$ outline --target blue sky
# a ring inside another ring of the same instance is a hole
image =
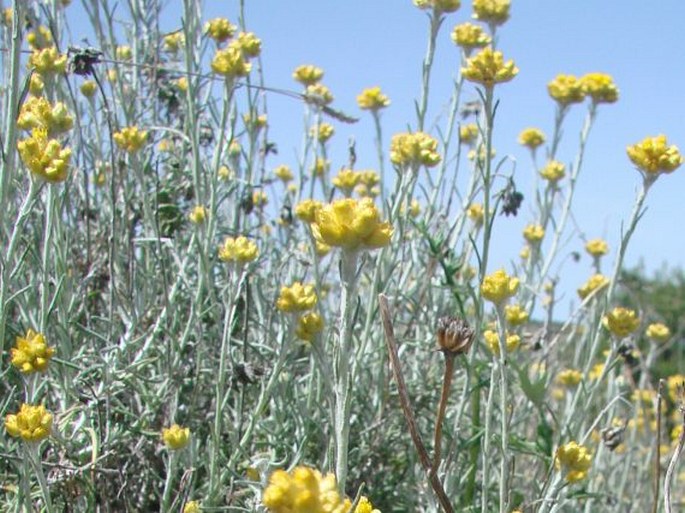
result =
[[[495,89],[500,102],[494,143],[498,157],[509,154],[516,163],[516,179],[522,192],[530,197],[532,171],[527,153],[515,143],[521,129],[535,125],[551,136],[555,106],[546,93],[546,83],[559,73],[582,74],[599,70],[612,75],[621,92],[617,104],[602,105],[591,135],[577,189],[574,212],[577,225],[589,238],[605,237],[612,248],[605,268],[608,273],[618,245],[622,221],[628,218],[641,179],[626,156],[625,148],[649,135],[666,134],[670,142],[685,151],[685,103],[681,94],[685,89],[685,39],[682,34],[685,4],[678,0],[651,2],[607,0],[513,0],[510,21],[498,31],[498,46],[507,59],[514,59],[521,72],[513,81]],[[267,85],[298,90],[290,75],[298,64],[316,64],[325,70],[324,82],[336,96],[334,107],[361,117],[359,124],[348,126],[337,123],[331,155],[334,170],[345,162],[348,137],[356,137],[360,168],[376,167],[371,118],[356,108],[355,97],[362,88],[379,84],[393,102],[383,115],[384,138],[405,130],[415,120],[413,102],[419,96],[421,63],[426,47],[427,17],[406,0],[246,0],[246,26],[263,40],[262,60]],[[629,267],[643,261],[649,271],[665,264],[682,267],[684,244],[674,221],[685,215],[681,194],[685,189],[685,167],[659,179],[647,198],[648,211],[638,226],[625,260]],[[430,123],[446,108],[459,66],[459,53],[448,36],[453,26],[471,18],[471,1],[464,1],[460,10],[448,16],[440,35],[431,85]],[[268,97],[270,131],[281,152],[270,164],[293,163],[301,141],[302,105],[287,97]],[[533,219],[525,203],[518,219],[498,218],[492,268],[516,259],[522,244],[521,228]],[[591,274],[590,259],[584,256],[579,263],[565,263],[561,287],[568,299],[575,298],[575,289]],[[574,108],[565,125],[565,142],[558,157],[567,164],[573,160],[585,106]],[[237,21],[238,0],[212,0],[203,2],[206,19],[221,15]],[[179,28],[182,0],[170,0],[163,21],[166,30]],[[564,249],[583,251],[579,239]],[[80,20],[79,7],[75,1],[70,15]],[[467,88],[465,99],[476,98],[475,90]],[[79,39],[78,24],[71,26],[75,41]]]

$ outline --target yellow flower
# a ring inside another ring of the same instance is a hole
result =
[[[67,56],[60,54],[54,46],[51,47],[33,51],[30,56],[28,62],[29,68],[33,68],[36,72],[42,75],[59,74],[66,72]]]
[[[118,79],[118,77],[116,69],[109,69],[107,72],[107,80],[111,83],[116,83]]]
[[[191,433],[189,428],[181,426],[177,424],[174,424],[168,428],[164,428],[162,431],[162,440],[170,450],[177,450],[182,449],[187,446],[190,440]]]
[[[485,32],[481,26],[467,22],[459,25],[455,26],[451,34],[451,38],[454,43],[468,52],[476,48],[481,48],[491,43],[491,37]]]
[[[588,73],[580,79],[583,90],[592,100],[595,104],[602,103],[612,103],[617,101],[619,92],[610,75],[602,73]]]
[[[527,322],[529,318],[529,314],[521,305],[516,304],[512,305],[505,305],[505,316],[508,323],[512,326],[517,326],[523,324]]]
[[[529,149],[534,150],[540,146],[545,142],[545,138],[544,133],[540,130],[536,128],[526,128],[519,134],[518,141],[521,145],[528,147]]]
[[[685,375],[678,374],[667,377],[667,387],[669,396],[674,402],[678,402],[679,398],[679,389],[683,389],[685,386]]]
[[[42,96],[44,89],[44,82],[42,78],[39,74],[33,74],[30,79],[29,88],[29,93],[34,96]]]
[[[481,84],[487,88],[492,88],[495,84],[500,83],[507,82],[513,79],[519,71],[512,60],[504,62],[503,54],[488,47],[484,49],[466,61],[466,66],[460,69],[463,77],[472,82]]]
[[[487,347],[494,356],[500,356],[500,351],[499,336],[494,330],[484,330],[483,335]],[[507,354],[514,351],[519,347],[521,340],[519,335],[507,333],[505,346]]]
[[[365,170],[363,171],[359,171],[360,177],[360,182],[368,187],[372,187],[376,185],[380,182],[380,177],[375,171],[371,170]]]
[[[553,80],[549,82],[547,86],[549,95],[563,107],[567,106],[574,103],[581,103],[585,98],[586,93],[583,87],[583,81],[572,75],[565,75],[561,74],[556,76]]]
[[[359,107],[364,110],[368,110],[375,112],[390,105],[390,100],[386,95],[382,93],[380,87],[372,87],[363,90],[356,98]]]
[[[46,26],[40,25],[35,30],[31,31],[27,34],[26,39],[28,43],[32,50],[41,50],[53,45],[53,41],[51,32]]]
[[[324,143],[328,141],[332,137],[335,132],[334,127],[330,124],[324,122],[310,129],[310,135],[315,138],[317,138],[320,143]]]
[[[121,45],[116,47],[115,54],[117,59],[123,61],[127,61],[132,59],[132,50],[130,46],[126,45]]]
[[[470,144],[474,142],[477,138],[479,134],[479,130],[477,124],[473,123],[468,124],[464,124],[459,127],[459,142],[463,144]]]
[[[243,236],[236,237],[238,238],[227,237],[222,245],[219,249],[219,259],[225,262],[232,263],[240,263],[242,264],[250,262],[256,259],[258,255],[258,249],[256,243]]]
[[[306,87],[317,83],[323,78],[324,72],[322,69],[313,65],[301,65],[296,68],[292,75],[294,79],[302,84]]]
[[[339,494],[335,477],[332,473],[322,477],[320,472],[311,468],[301,466],[295,468],[289,473],[283,470],[277,470],[270,476],[268,485],[263,493],[262,500],[263,505],[272,513],[292,513],[297,512],[320,513],[346,513],[350,506]]]
[[[96,82],[91,80],[86,80],[88,81],[84,81],[80,88],[81,93],[88,98],[91,98],[95,94],[97,90],[97,86]]]
[[[652,340],[658,342],[665,342],[671,337],[671,333],[669,328],[665,325],[661,323],[653,323],[648,326],[646,330],[645,335]]]
[[[236,31],[236,27],[225,18],[215,18],[205,23],[205,32],[218,43],[223,43],[232,37]]]
[[[534,225],[532,224],[525,227],[523,231],[523,235],[527,242],[531,245],[535,245],[539,244],[544,237],[545,232],[544,228],[540,225]]]
[[[556,382],[561,385],[568,387],[574,387],[578,385],[582,380],[582,374],[580,370],[574,369],[566,369],[558,373],[556,377]]]
[[[180,30],[173,33],[167,34],[163,39],[164,49],[168,52],[173,53],[177,52],[180,48],[185,42],[185,38],[182,32]]]
[[[65,104],[59,101],[52,106],[45,98],[32,96],[27,99],[22,106],[17,121],[17,126],[24,130],[31,130],[35,128],[45,129],[49,137],[53,137],[69,130],[73,127],[73,118],[69,113]]]
[[[520,250],[519,255],[522,260],[527,260],[530,256],[530,245],[526,245]]]
[[[289,287],[283,286],[276,304],[279,311],[286,312],[301,312],[312,309],[317,302],[317,296],[313,285],[302,285],[302,283],[296,281]]]
[[[229,45],[228,47],[217,51],[211,63],[211,68],[214,73],[224,76],[227,79],[233,79],[246,76],[250,73],[252,65],[246,61],[240,49]]]
[[[432,167],[436,165],[441,161],[441,156],[437,151],[438,141],[424,132],[417,132],[413,133],[403,133],[397,134],[392,137],[390,151],[390,161],[399,166],[409,166],[411,167],[423,165],[427,167]]]
[[[332,184],[337,188],[342,190],[346,193],[351,193],[354,188],[360,181],[360,174],[350,169],[341,169],[338,173],[332,180]]]
[[[585,248],[588,254],[594,257],[598,257],[608,254],[609,248],[607,242],[602,239],[591,239],[586,243]]]
[[[11,349],[11,363],[23,373],[28,374],[40,371],[41,372],[46,371],[50,358],[54,355],[55,349],[48,346],[42,333],[38,333],[29,328],[25,336],[16,336],[15,347]]]
[[[471,203],[467,209],[467,215],[471,220],[475,226],[479,227],[482,225],[484,218],[484,209],[481,203]]]
[[[410,216],[415,218],[419,216],[421,209],[420,203],[416,199],[412,199],[410,203],[409,210],[409,212]]]
[[[588,374],[589,379],[594,381],[599,379],[602,375],[604,371],[604,364],[602,363],[598,363],[593,366],[590,370]]]
[[[295,213],[298,218],[306,222],[311,223],[315,222],[315,216],[317,211],[321,209],[323,205],[320,201],[312,199],[306,199],[298,203],[295,207]]]
[[[53,418],[43,405],[33,405],[22,403],[19,413],[7,415],[5,419],[5,428],[8,434],[13,437],[18,437],[22,439],[26,442],[38,442],[48,437],[51,431]]]
[[[61,144],[55,139],[49,139],[46,130],[41,128],[33,129],[29,138],[19,141],[17,145],[20,156],[23,162],[32,173],[47,181],[54,183],[61,182],[66,179],[72,152],[70,148],[62,148]]]
[[[289,166],[285,165],[278,165],[273,171],[275,176],[285,183],[289,182],[293,179],[293,175],[291,170]]]
[[[345,198],[324,206],[316,212],[312,230],[316,240],[334,247],[340,247],[346,250],[371,249],[386,246],[390,243],[393,230],[389,222],[381,222],[379,211],[371,198],[358,199]]]
[[[595,274],[589,278],[587,282],[580,287],[577,292],[580,298],[584,299],[594,292],[602,289],[608,286],[610,282],[608,278],[601,274]]]
[[[648,137],[639,143],[628,147],[627,152],[630,159],[640,170],[648,174],[657,175],[660,173],[669,173],[675,170],[682,164],[684,160],[678,149],[675,145],[668,146],[665,134],[654,137]]]
[[[306,101],[321,106],[327,105],[333,102],[334,98],[329,88],[324,85],[319,83],[315,83],[307,86],[304,94]]]
[[[234,42],[244,55],[250,58],[257,57],[261,52],[261,41],[253,32],[240,32]]]
[[[603,324],[610,332],[619,338],[624,338],[636,330],[639,326],[640,320],[637,314],[634,310],[622,307],[616,307],[603,318]]]
[[[253,206],[261,208],[268,204],[268,197],[266,193],[262,190],[255,190],[252,195],[252,202]]]
[[[493,25],[501,25],[509,19],[510,0],[473,0],[473,7],[474,13],[473,17],[486,23]]]
[[[185,504],[183,509],[183,513],[200,513],[200,503],[197,501],[190,501]]]
[[[503,268],[491,274],[485,277],[481,286],[481,293],[484,298],[496,304],[502,303],[517,293],[519,285],[519,279],[508,275]]]
[[[2,11],[2,23],[7,27],[12,27],[13,21],[13,9],[10,7],[6,8]]]
[[[189,220],[194,224],[198,225],[203,223],[207,216],[207,211],[205,207],[201,205],[196,205],[191,211],[188,216]]]
[[[565,176],[565,165],[559,161],[553,160],[549,160],[546,164],[540,171],[540,176],[552,184],[555,184]]]
[[[123,150],[128,153],[135,153],[143,147],[147,141],[148,132],[139,130],[137,126],[129,126],[131,127],[126,127],[119,131],[113,134],[114,142]]]
[[[181,77],[177,79],[176,84],[177,87],[180,91],[185,92],[187,91],[189,86],[188,83],[187,77]]]
[[[312,342],[317,334],[323,330],[324,324],[323,320],[319,314],[315,312],[310,312],[301,316],[298,320],[298,324],[295,333],[298,338],[307,342]]]
[[[571,483],[579,481],[585,478],[592,463],[592,458],[588,449],[574,441],[568,443],[559,447],[556,452],[555,457],[555,465],[556,469],[561,471],[567,481]]]
[[[461,2],[460,0],[413,0],[414,5],[423,10],[431,8],[439,13],[443,12],[448,13],[454,12],[459,9]]]
[[[328,170],[330,166],[330,162],[322,157],[317,157],[314,163],[311,168],[311,172],[313,176],[318,176],[320,177],[325,175]]]

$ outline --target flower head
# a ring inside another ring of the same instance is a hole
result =
[[[489,47],[482,50],[471,58],[467,59],[465,67],[461,68],[462,75],[469,81],[481,84],[487,88],[492,88],[496,84],[511,81],[519,71],[512,60],[505,62],[503,54]]]
[[[307,86],[304,95],[306,101],[315,105],[322,106],[328,105],[334,101],[334,97],[329,88],[324,85],[319,83],[315,83]]]
[[[67,56],[59,53],[55,46],[33,51],[30,56],[28,62],[28,66],[33,69],[38,73],[42,75],[48,75],[66,73]]]
[[[313,65],[301,65],[296,68],[292,75],[294,79],[302,84],[306,87],[317,83],[323,78],[324,72],[322,69]]]
[[[209,21],[205,24],[205,30],[208,35],[218,43],[225,42],[233,36],[236,30],[235,25],[231,24],[228,19],[219,17],[220,18],[215,18]]]
[[[582,84],[583,91],[589,96],[595,104],[602,103],[613,103],[617,101],[619,92],[610,75],[602,73],[589,73],[582,77],[580,80]]]
[[[465,320],[450,316],[446,316],[438,319],[436,332],[439,348],[444,352],[448,354],[466,354],[471,347],[475,333]]]
[[[487,347],[494,356],[500,356],[500,339],[498,334],[492,330],[484,330],[483,335]],[[516,350],[520,345],[521,340],[519,335],[507,333],[506,336],[505,345],[506,353],[510,353]]]
[[[473,49],[484,47],[491,43],[491,37],[485,32],[481,26],[467,22],[455,26],[451,34],[452,41],[458,46],[464,49],[465,52],[470,53]]]
[[[275,176],[285,183],[290,182],[293,178],[293,174],[289,166],[285,165],[278,165],[273,171]]]
[[[80,87],[80,91],[85,97],[89,98],[93,97],[97,90],[97,86],[96,82],[91,80],[87,80],[82,83]]]
[[[306,222],[311,223],[315,222],[315,216],[317,211],[321,209],[323,205],[320,201],[312,199],[306,199],[298,203],[295,207],[295,213],[298,218]]]
[[[477,140],[479,134],[479,130],[477,124],[473,123],[467,123],[469,124],[464,124],[459,127],[459,142],[462,144],[471,144]]]
[[[540,171],[540,176],[551,184],[555,184],[565,176],[565,165],[559,161],[553,160],[549,160],[545,165]]]
[[[390,100],[386,95],[382,93],[380,87],[372,87],[363,90],[356,98],[358,106],[363,110],[368,110],[375,112],[390,105]]]
[[[161,435],[162,439],[168,448],[172,450],[178,450],[187,446],[190,440],[191,433],[189,428],[181,426],[177,424],[174,424],[168,428],[164,428]]]
[[[194,224],[198,225],[202,224],[206,220],[207,214],[207,209],[202,205],[196,205],[191,211],[188,216],[189,220]]]
[[[540,243],[544,237],[545,232],[544,228],[540,225],[532,224],[525,227],[523,231],[523,235],[526,241],[531,245],[536,245]]]
[[[332,184],[337,188],[343,191],[347,195],[351,194],[352,190],[360,183],[360,174],[352,169],[341,169],[338,173],[332,180]]]
[[[296,336],[300,339],[307,342],[312,342],[318,333],[322,332],[324,325],[324,321],[318,313],[314,312],[310,312],[302,315],[298,320],[298,324],[295,331]]]
[[[120,148],[128,153],[135,153],[143,147],[147,141],[148,132],[139,130],[137,126],[129,126],[113,134],[114,141]]]
[[[636,330],[639,326],[640,320],[637,314],[634,310],[622,307],[617,307],[605,315],[603,322],[604,326],[613,334],[619,338],[624,338]]]
[[[661,173],[670,173],[679,167],[684,161],[683,157],[675,145],[668,146],[665,134],[652,137],[647,137],[643,141],[627,147],[627,152],[630,159],[641,171],[649,175],[657,175]]]
[[[19,413],[7,415],[5,419],[5,428],[9,436],[18,437],[27,442],[38,442],[48,437],[51,431],[53,417],[46,409],[43,405],[33,405],[22,403]]]
[[[324,143],[328,141],[335,133],[335,129],[332,125],[328,123],[323,122],[315,126],[310,129],[310,136],[317,138],[320,143]]]
[[[290,287],[283,286],[276,304],[279,311],[286,312],[301,312],[312,309],[316,304],[318,299],[313,285],[304,285],[300,282],[295,281]]]
[[[219,249],[219,259],[225,262],[244,264],[252,261],[256,259],[258,255],[258,249],[256,243],[252,241],[244,236],[240,236],[236,238],[227,237],[222,245]]]
[[[261,52],[261,41],[253,32],[240,32],[233,43],[243,54],[249,58],[257,57]]]
[[[522,306],[518,304],[512,305],[505,305],[505,317],[508,323],[512,326],[518,326],[526,323],[529,318],[529,314]]]
[[[501,25],[509,19],[510,0],[474,0],[473,2],[474,18],[492,25]]]
[[[557,374],[556,378],[556,382],[561,385],[568,387],[575,387],[581,382],[583,377],[582,372],[576,369],[565,369]]]
[[[371,198],[358,199],[345,198],[324,206],[316,212],[312,230],[316,239],[330,246],[339,247],[350,251],[379,248],[388,245],[393,232],[391,225],[387,222],[381,221],[379,211]]]
[[[172,53],[177,52],[184,43],[185,39],[184,35],[182,31],[178,30],[178,31],[168,34],[164,36],[163,41],[165,51]]]
[[[581,103],[585,98],[585,92],[582,81],[572,75],[565,75],[561,74],[556,76],[553,80],[548,83],[547,87],[549,95],[563,107],[567,106],[574,103]]]
[[[183,513],[200,513],[200,505],[198,501],[189,501],[187,502],[186,502],[183,509]]]
[[[31,130],[35,128],[45,129],[49,137],[53,137],[69,130],[73,127],[73,118],[69,113],[64,103],[58,102],[54,104],[50,104],[45,98],[32,96],[27,99],[22,106],[17,121],[17,126],[24,130]]]
[[[424,132],[417,132],[413,133],[403,133],[397,134],[392,137],[390,151],[390,161],[399,166],[404,166],[417,167],[423,165],[427,167],[432,167],[436,165],[441,161],[441,156],[437,151],[438,141]]]
[[[467,209],[467,216],[469,217],[476,227],[480,227],[483,223],[484,217],[484,209],[481,203],[471,203]]]
[[[545,138],[544,133],[540,130],[536,128],[525,128],[519,135],[518,140],[519,144],[527,147],[532,150],[535,150],[545,142]]]
[[[414,5],[420,9],[424,10],[432,8],[433,10],[439,13],[449,13],[454,12],[459,9],[462,0],[413,0]]]
[[[283,470],[277,470],[270,476],[268,485],[263,493],[262,500],[263,505],[272,513],[310,512],[315,513],[345,513],[349,507],[339,494],[335,477],[333,474],[322,475],[318,470],[301,466],[295,468],[289,473]]]
[[[648,338],[656,342],[664,342],[668,340],[671,336],[670,328],[662,323],[651,323],[647,328],[645,334]]]
[[[49,182],[55,183],[64,181],[66,179],[72,152],[70,148],[63,148],[59,141],[49,138],[46,129],[42,128],[36,128],[31,131],[31,136],[18,142],[17,145],[20,156],[23,162],[32,173]]]
[[[608,244],[605,240],[597,238],[588,241],[585,245],[585,249],[588,254],[596,258],[607,254],[609,250]]]
[[[558,447],[555,456],[555,467],[562,472],[566,480],[572,483],[579,481],[585,478],[592,463],[592,458],[588,449],[574,441]]]
[[[116,47],[115,54],[117,59],[122,61],[126,61],[131,60],[133,56],[131,47],[127,45],[121,45]]]
[[[591,276],[586,283],[577,290],[578,294],[581,299],[584,299],[594,292],[603,289],[609,285],[610,281],[607,277],[601,274],[596,274]]]
[[[228,47],[217,51],[211,63],[211,67],[214,73],[224,76],[228,80],[247,76],[250,73],[252,65],[245,58],[241,49],[230,44]]]
[[[23,373],[28,374],[36,372],[42,372],[46,370],[49,362],[55,351],[54,348],[48,346],[43,333],[37,333],[33,330],[29,329],[24,336],[16,336],[15,347],[11,349],[11,363]]]
[[[28,43],[32,50],[37,50],[44,49],[48,47],[53,45],[53,41],[51,33],[49,29],[43,25],[39,25],[36,29],[31,31],[26,35],[26,39]]]
[[[509,298],[516,294],[519,286],[519,279],[508,275],[503,268],[485,277],[481,286],[481,293],[484,298],[496,304],[501,304]]]

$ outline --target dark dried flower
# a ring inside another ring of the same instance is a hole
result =
[[[465,320],[450,316],[445,316],[438,320],[436,333],[439,347],[443,352],[451,354],[465,354],[471,347],[475,333]]]

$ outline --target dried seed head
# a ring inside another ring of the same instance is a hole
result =
[[[438,345],[443,352],[453,354],[465,354],[471,346],[474,336],[474,330],[470,328],[467,322],[461,319],[450,316],[446,316],[439,319],[437,325],[437,332]]]

